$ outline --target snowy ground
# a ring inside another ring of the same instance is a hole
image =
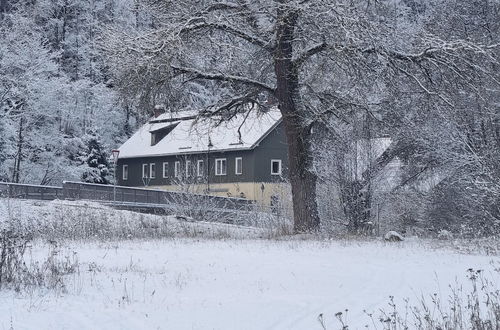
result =
[[[78,261],[77,271],[64,277],[65,289],[30,288],[18,293],[4,289],[0,291],[0,329],[267,329],[323,329],[316,318],[323,313],[327,329],[340,329],[334,314],[347,309],[349,329],[361,329],[371,322],[363,311],[379,313],[380,308],[388,309],[389,296],[394,295],[399,306],[404,307],[403,298],[409,298],[416,305],[422,295],[427,296],[436,293],[443,301],[449,296],[449,284],[470,286],[466,277],[467,268],[484,269],[491,279],[499,284],[499,273],[492,270],[500,267],[498,242],[464,241],[439,241],[408,239],[401,243],[385,243],[379,240],[365,241],[352,240],[332,241],[316,238],[292,238],[268,239],[275,236],[269,228],[250,228],[213,223],[180,221],[174,217],[164,217],[114,210],[95,203],[60,201],[45,202],[14,200],[0,200],[0,227],[13,226],[35,233],[36,240],[26,254],[28,265],[33,260],[46,260],[49,253],[48,239],[57,241],[60,260]]]
[[[348,308],[349,329],[360,329],[370,322],[362,310],[375,311],[387,305],[389,295],[395,295],[398,301],[407,296],[416,302],[421,295],[436,293],[444,299],[448,294],[448,283],[466,283],[465,275],[468,268],[492,270],[491,262],[499,264],[499,257],[457,253],[448,249],[429,249],[416,240],[392,244],[380,242],[324,242],[300,241],[176,239],[120,241],[104,243],[67,243],[60,253],[78,257],[80,271],[66,277],[66,292],[37,289],[20,294],[10,291],[0,291],[0,329],[108,329],[321,329],[317,319],[319,313],[324,313],[328,329],[339,329],[333,315]],[[32,250],[34,259],[47,252],[45,244],[35,244]],[[491,273],[495,278],[498,284],[498,273]]]

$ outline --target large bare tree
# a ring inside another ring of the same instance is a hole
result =
[[[441,103],[453,106],[452,101],[432,83],[432,70],[443,68],[460,73],[463,69],[482,70],[469,60],[473,56],[487,58],[496,47],[450,36],[446,39],[427,34],[425,25],[418,20],[418,7],[415,1],[319,0],[256,0],[207,1],[191,0],[182,1],[150,0],[154,18],[150,29],[139,33],[110,28],[105,32],[103,46],[109,57],[118,83],[143,87],[143,95],[150,98],[153,94],[181,105],[191,105],[197,102],[205,107],[204,115],[229,118],[236,112],[262,108],[267,104],[277,104],[282,114],[289,150],[289,177],[292,188],[295,232],[314,231],[320,224],[316,195],[317,177],[313,168],[312,138],[316,127],[332,116],[340,116],[344,108],[360,109],[372,114],[382,107],[387,107],[387,96],[402,86],[396,80],[405,79],[414,83],[412,92],[428,94]],[[213,97],[203,99],[209,90]]]

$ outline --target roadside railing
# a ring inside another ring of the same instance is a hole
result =
[[[193,206],[210,203],[214,208],[227,209],[245,210],[254,205],[253,201],[239,198],[222,197],[189,193],[149,189],[118,186],[104,185],[65,181],[63,184],[64,199],[105,201],[111,201],[144,204],[176,204],[180,201],[189,201]],[[116,188],[116,193],[113,192]]]
[[[158,204],[162,205],[177,204],[181,202],[187,202],[194,207],[201,205],[210,205],[214,208],[232,210],[249,210],[254,205],[254,201],[238,198],[223,197],[188,193],[139,188],[85,183],[65,181],[63,187],[59,187],[35,185],[0,182],[0,197],[11,198],[46,200],[64,199],[71,200],[114,201],[119,203],[142,204]]]
[[[130,187],[94,184],[67,181],[60,187],[46,186],[0,182],[0,198],[13,198],[39,200],[83,200],[94,201],[121,209],[147,213],[179,215],[188,219],[203,219],[210,222],[219,222],[250,226],[260,226],[262,219],[267,219],[273,212],[272,207],[259,205],[254,201],[241,198],[223,197],[190,193]]]
[[[27,199],[48,200],[63,199],[63,188],[61,187],[46,186],[23,184],[9,183],[0,182],[0,197],[19,198]]]

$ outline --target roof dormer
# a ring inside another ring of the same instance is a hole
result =
[[[152,130],[150,130],[151,138],[151,146],[153,146],[160,142],[163,138],[167,136],[178,124],[178,122],[176,123],[159,128]]]

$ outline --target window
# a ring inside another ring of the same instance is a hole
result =
[[[186,160],[185,172],[186,178],[190,177],[191,162],[190,160]]]
[[[242,173],[242,157],[236,157],[235,160],[235,174],[237,175],[241,175]]]
[[[197,176],[200,177],[204,176],[204,161],[202,160],[198,160],[197,163]]]
[[[216,161],[215,175],[219,176],[226,175],[227,171],[227,168],[226,159],[218,159],[214,160]]]
[[[143,178],[147,178],[148,176],[148,164],[142,164],[142,176]]]
[[[176,161],[174,164],[174,176],[177,178],[179,178],[181,174],[180,171],[180,161]]]
[[[282,165],[281,160],[271,160],[271,175],[281,175],[282,171]]]
[[[168,162],[163,162],[163,178],[167,178],[168,176]]]
[[[151,163],[150,166],[150,170],[149,175],[150,173],[150,178],[155,178],[156,171],[155,170],[155,163]]]
[[[128,180],[128,165],[123,165],[122,168],[122,179],[124,180]]]

